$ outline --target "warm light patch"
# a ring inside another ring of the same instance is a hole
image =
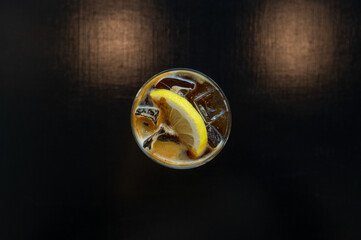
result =
[[[282,87],[316,87],[318,83],[310,80],[315,76],[324,74],[332,62],[334,47],[333,43],[334,37],[330,16],[325,6],[320,3],[309,1],[278,1],[271,4],[265,5],[260,20],[256,25],[255,38],[255,53],[262,72],[270,77],[270,82],[266,84],[276,85]],[[309,79],[307,76],[313,76]]]

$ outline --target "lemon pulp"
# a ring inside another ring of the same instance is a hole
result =
[[[169,90],[161,89],[159,90],[155,90],[150,93],[150,96],[165,114],[167,120],[171,126],[175,131],[182,142],[186,145],[188,149],[194,156],[194,157],[198,157],[205,151],[208,139],[206,127],[203,120],[201,116],[188,100]]]

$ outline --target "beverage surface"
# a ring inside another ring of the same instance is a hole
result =
[[[229,105],[222,91],[207,77],[199,73],[188,70],[173,70],[156,76],[147,82],[139,92],[134,102],[132,110],[132,125],[134,134],[139,146],[153,159],[165,165],[178,168],[200,165],[214,157],[221,149],[224,145],[228,137],[230,131],[231,119]],[[186,114],[194,115],[193,118],[199,116],[199,121],[189,128],[200,134],[196,135],[202,140],[204,137],[205,145],[199,151],[192,149],[187,138],[182,133],[182,125],[176,126]],[[172,99],[175,99],[173,105],[178,106],[184,103],[188,104],[182,116],[178,111],[182,113],[182,109],[174,112],[178,114],[173,120],[168,110]],[[153,97],[159,93],[157,98]],[[164,98],[161,94],[166,94]]]

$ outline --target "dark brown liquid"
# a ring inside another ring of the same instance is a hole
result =
[[[148,137],[143,135],[141,137],[146,137],[143,141],[143,146],[151,151],[156,155],[161,152],[164,154],[169,152],[164,150],[164,146],[171,146],[171,151],[176,151],[178,145],[182,153],[181,155],[187,159],[194,160],[202,158],[210,154],[220,145],[224,142],[229,127],[229,121],[230,113],[224,97],[218,89],[209,82],[203,79],[199,79],[191,73],[182,70],[182,72],[169,74],[160,79],[150,82],[146,90],[140,98],[139,105],[135,107],[141,109],[135,113],[147,113],[151,116],[152,111],[145,111],[144,108],[158,106],[151,99],[149,95],[152,90],[157,89],[165,89],[170,90],[186,98],[201,115],[207,128],[208,142],[207,148],[203,154],[197,158],[191,155],[187,148],[182,144],[177,136],[173,133],[169,133],[163,130],[158,131],[163,126],[171,127],[164,117],[160,114],[158,119],[150,121],[155,123],[154,131]],[[137,127],[142,127],[149,130],[149,120],[143,124],[138,124]],[[142,117],[142,120],[147,116],[136,116],[137,118]],[[172,145],[166,145],[167,142],[172,143]],[[145,132],[139,130],[136,132]],[[150,146],[154,146],[153,150]]]
[[[191,75],[185,75],[181,76],[173,77],[168,77],[163,79],[156,84],[155,88],[160,89],[166,89],[170,90],[175,86],[193,89],[183,96],[200,112],[204,119],[207,127],[208,137],[208,142],[211,148],[215,148],[223,139],[226,133],[226,129],[228,124],[228,115],[229,111],[226,107],[223,101],[223,97],[221,93],[209,83],[207,82],[200,83],[194,79]],[[205,110],[200,110],[200,106]]]

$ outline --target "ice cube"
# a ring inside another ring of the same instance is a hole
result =
[[[148,148],[150,150],[152,149],[152,145],[153,143],[159,135],[164,134],[165,132],[164,128],[161,125],[160,127],[157,132],[156,132],[147,138],[143,143],[143,148]]]
[[[222,101],[222,97],[219,92],[214,90],[210,90],[200,94],[200,95],[195,98],[193,102],[197,109],[200,114],[202,115],[203,119],[206,123],[210,123],[214,121],[218,118],[224,115],[225,111],[224,102]]]
[[[163,142],[168,142],[170,141],[176,143],[180,143],[180,140],[178,136],[169,134],[168,133],[164,133],[164,134],[158,136],[157,140]]]
[[[139,106],[140,105],[149,106],[153,107],[153,102],[150,97],[149,94],[140,102]]]
[[[165,89],[170,90],[174,92],[183,97],[184,97],[191,91],[196,88],[196,82],[193,80],[184,78],[177,76],[173,76],[171,77],[167,77],[163,79],[156,84],[155,88],[160,89]]]
[[[223,137],[215,127],[211,125],[208,125],[207,128],[208,141],[209,145],[213,148],[217,147],[217,146],[223,139]]]
[[[159,127],[157,131],[146,139],[143,143],[143,148],[148,148],[150,151],[152,148],[153,143],[157,140],[165,142],[168,141],[172,141],[176,143],[180,143],[180,141],[178,137],[175,133],[173,129],[172,129],[168,126],[162,123]]]
[[[173,86],[171,89],[172,91],[181,96],[184,97],[193,89],[191,88],[186,88],[177,86]]]
[[[156,84],[155,88],[160,89],[165,89],[169,90],[174,86],[178,86],[184,88],[194,89],[196,85],[196,83],[195,82],[190,80],[177,77],[168,77],[163,79]]]
[[[145,149],[149,148],[147,149],[151,150],[153,141],[153,135],[149,137],[143,142],[143,148]]]
[[[140,106],[136,109],[135,114],[135,115],[139,115],[150,119],[156,124],[158,119],[159,113],[159,109],[154,107],[146,106]]]

